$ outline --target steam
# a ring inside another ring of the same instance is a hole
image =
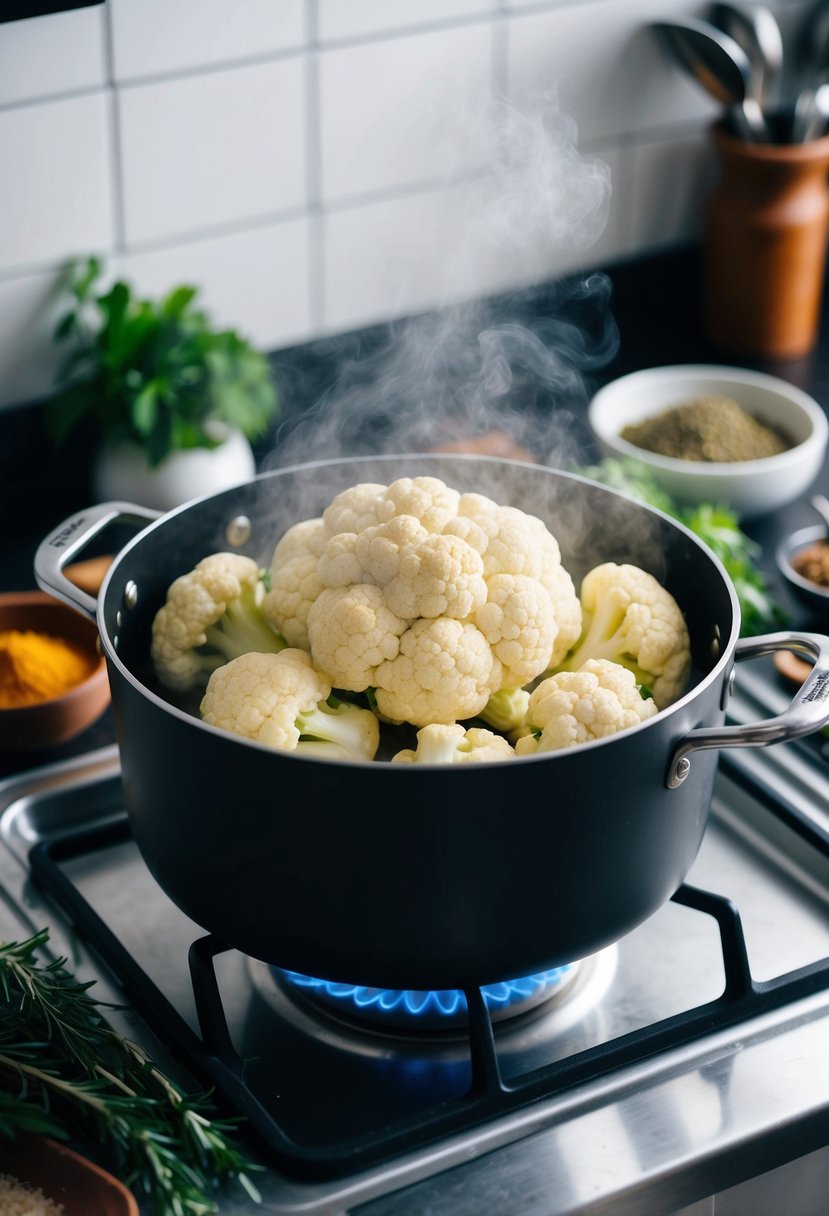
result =
[[[502,455],[514,444],[544,464],[567,468],[580,460],[586,375],[611,360],[619,342],[608,304],[610,282],[600,274],[553,278],[563,261],[582,266],[606,224],[611,188],[608,166],[579,154],[575,123],[547,97],[529,112],[495,103],[482,127],[488,172],[465,187],[469,198],[461,234],[444,260],[447,302],[425,315],[389,324],[356,348],[349,337],[328,340],[318,348],[337,363],[332,384],[300,418],[285,422],[269,467],[361,455],[422,453],[495,433],[509,438]],[[489,299],[483,293],[488,274],[491,283],[521,283],[510,295]],[[457,284],[471,284],[480,298],[457,300]],[[549,280],[556,284],[533,295],[535,284]]]

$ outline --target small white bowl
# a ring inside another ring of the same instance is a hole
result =
[[[806,392],[776,377],[739,368],[711,365],[677,365],[642,370],[617,379],[598,391],[589,406],[588,419],[603,455],[634,460],[647,467],[662,487],[679,503],[695,505],[706,501],[729,506],[741,517],[754,517],[769,513],[804,494],[820,471],[829,439],[829,424],[823,410]],[[749,461],[716,463],[680,460],[648,452],[621,438],[620,432],[626,426],[709,394],[729,397],[761,421],[778,428],[790,438],[794,446],[778,455]]]

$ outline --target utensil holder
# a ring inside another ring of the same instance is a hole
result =
[[[829,136],[799,145],[755,144],[737,140],[717,125],[711,131],[719,162],[720,178],[707,203],[704,229],[702,298],[704,327],[711,343],[730,354],[772,359],[796,358],[809,353],[816,343],[824,283],[829,215]]]

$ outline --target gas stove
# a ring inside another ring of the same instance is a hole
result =
[[[53,952],[68,955],[81,978],[95,980],[97,996],[120,1005],[115,1024],[193,1086],[212,1086],[222,1107],[243,1114],[251,1154],[262,1159],[264,1211],[321,1216],[503,1212],[550,1216],[596,1213],[673,1213],[693,1203],[695,1214],[714,1211],[707,1198],[789,1163],[806,1160],[828,1177],[829,1069],[829,742],[818,736],[774,747],[723,752],[703,847],[686,883],[662,909],[618,944],[567,967],[486,988],[443,992],[384,991],[283,972],[238,954],[188,920],[157,887],[130,835],[123,803],[117,749],[108,748],[2,783],[0,800],[0,938],[22,938],[48,924]],[[769,662],[740,668],[729,716],[744,723],[779,713],[791,697]],[[225,1216],[246,1216],[255,1209],[246,1196],[228,1192],[220,1203]]]

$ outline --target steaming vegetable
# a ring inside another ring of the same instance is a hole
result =
[[[249,651],[278,652],[284,648],[285,642],[261,611],[265,590],[257,563],[248,557],[233,553],[215,553],[201,560],[194,569],[175,580],[168,590],[165,604],[155,616],[152,628],[151,654],[159,680],[170,690],[186,691],[206,682],[210,674],[220,665]]]
[[[527,733],[516,740],[515,754],[519,756],[560,749],[606,737],[653,717],[658,711],[654,700],[645,697],[632,672],[619,664],[605,659],[589,659],[576,671],[561,671],[547,678],[538,685],[530,697],[526,721]]]
[[[691,665],[689,634],[681,610],[673,597],[654,576],[636,566],[607,562],[593,569],[584,578],[581,589],[581,598],[585,627],[578,643],[561,667],[564,672],[578,672],[591,659],[606,659],[630,669],[637,683],[648,687],[658,708],[664,708],[680,696],[687,683]]]
[[[486,724],[499,731],[506,732],[515,730],[522,726],[526,719],[530,696],[530,692],[525,688],[505,689],[493,694],[479,715]]]
[[[332,695],[331,685],[313,668],[310,655],[304,651],[290,648],[277,653],[247,653],[217,669],[210,677],[201,706],[203,721],[277,749],[343,760],[373,760],[379,744],[379,722],[371,710],[337,700]]]
[[[683,693],[691,667],[688,632],[679,605],[651,574],[635,566],[605,562],[585,576],[579,599],[556,540],[540,519],[473,493],[462,494],[433,477],[415,477],[384,484],[363,482],[337,494],[320,517],[297,522],[277,542],[266,581],[253,559],[230,553],[212,554],[174,582],[153,624],[152,654],[161,681],[174,691],[207,683],[200,711],[205,722],[275,748],[342,759],[372,760],[378,754],[381,722],[386,735],[384,753],[399,762],[449,763],[504,759],[600,738],[651,716]],[[395,745],[394,732],[401,725],[420,727],[416,751]],[[370,708],[351,704],[352,694],[362,694]]]
[[[318,520],[304,521],[288,532],[273,553],[270,590],[263,607],[278,630],[297,645],[308,644],[315,666],[338,688],[358,692],[374,689],[379,714],[391,721],[423,726],[474,717],[501,688],[518,688],[560,663],[581,632],[581,609],[570,574],[562,567],[558,542],[539,519],[476,494],[461,494],[434,477],[403,478],[387,486],[364,482],[339,494]]]
[[[403,749],[392,757],[393,762],[434,764],[495,762],[514,758],[514,750],[504,737],[484,728],[471,727],[467,729],[457,724],[435,724],[421,728],[417,733],[417,750]]]

